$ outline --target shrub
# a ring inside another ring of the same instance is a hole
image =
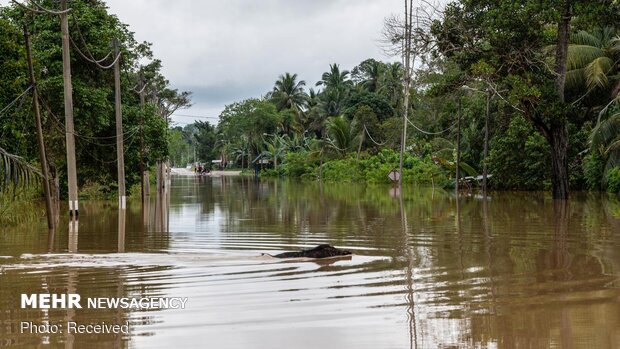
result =
[[[610,169],[607,174],[606,181],[607,179],[607,191],[613,193],[620,193],[620,170],[619,166],[614,168]]]
[[[287,153],[284,159],[284,164],[282,165],[284,174],[289,177],[298,178],[306,176],[313,173],[317,166],[316,161],[309,160],[307,152],[291,152]]]

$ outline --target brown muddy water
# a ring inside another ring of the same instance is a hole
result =
[[[78,234],[69,234],[67,218],[49,242],[44,220],[34,225],[0,229],[0,347],[127,348],[555,348],[620,348],[620,199],[616,196],[577,194],[566,204],[554,204],[546,193],[492,193],[487,200],[473,194],[456,199],[453,193],[427,188],[407,188],[400,199],[390,187],[261,181],[245,178],[211,178],[173,177],[169,195],[160,202],[153,198],[143,215],[139,201],[129,201],[124,228],[114,202],[81,202]],[[21,293],[76,293],[83,297],[187,297],[186,309],[21,309]],[[64,324],[69,320],[81,324],[129,324],[129,334],[21,333],[20,322]],[[299,249],[326,242],[355,252],[351,258],[316,261],[280,260],[260,255]]]

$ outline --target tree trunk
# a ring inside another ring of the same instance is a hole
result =
[[[562,15],[558,23],[558,33],[555,60],[555,64],[556,82],[555,80],[556,89],[560,102],[564,103],[565,99],[564,91],[565,87],[567,63],[568,50],[570,31],[570,23],[572,16],[571,8],[572,4],[572,0],[565,0]]]
[[[568,199],[569,195],[568,164],[568,136],[567,121],[563,117],[552,124],[548,137],[547,137],[552,149],[552,190],[553,198],[563,200]],[[556,57],[555,67],[556,79],[555,83],[559,101],[563,104],[565,103],[565,86],[570,28],[572,0],[565,0],[562,12],[562,16],[558,23],[558,41],[556,47]]]
[[[569,196],[568,154],[568,130],[566,124],[564,123],[561,125],[556,126],[551,129],[550,139],[548,139],[551,146],[552,154],[552,194],[554,199],[566,200]]]

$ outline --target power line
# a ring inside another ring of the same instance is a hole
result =
[[[6,112],[10,107],[20,100],[32,89],[34,85],[30,85],[27,89],[22,92],[22,94],[21,94],[11,102],[4,108],[0,111],[0,116]]]
[[[35,8],[31,8],[15,0],[12,0],[12,2],[26,10],[36,13],[46,13],[56,15],[60,15],[65,14],[71,11],[71,9],[68,9],[60,11],[51,10],[44,7],[33,1],[29,1],[36,6],[36,10]]]
[[[72,13],[72,18],[76,28],[81,41],[84,46],[86,54],[82,52],[72,38],[69,36],[70,41],[73,46],[80,55],[86,60],[96,65],[100,68],[105,70],[110,68],[114,66],[120,57],[120,52],[117,54],[112,63],[106,66],[101,65],[100,63],[107,59],[112,53],[112,50],[106,55],[102,58],[98,60],[94,58],[88,47],[84,38],[78,22],[75,15]]]
[[[388,142],[384,141],[383,143],[380,143],[376,142],[370,134],[364,123],[363,125],[364,129],[367,134],[372,142],[379,146],[382,146],[386,144]]]
[[[187,117],[198,118],[198,119],[202,118],[209,119],[219,119],[219,117],[217,116],[209,116],[197,115],[179,114],[172,114],[171,116]]]
[[[424,134],[431,135],[436,135],[444,133],[448,131],[454,127],[457,123],[458,122],[456,122],[447,128],[441,131],[437,132],[431,132],[423,130],[418,127],[409,120],[409,118],[407,118],[407,120],[412,127],[413,127],[418,131]]]

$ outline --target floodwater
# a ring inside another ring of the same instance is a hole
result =
[[[250,178],[212,178],[172,177],[169,194],[157,201],[154,197],[143,214],[139,200],[130,201],[123,225],[114,202],[81,202],[79,225],[70,234],[66,217],[50,240],[43,220],[36,225],[0,230],[0,347],[127,348],[411,348],[620,348],[620,198],[596,194],[575,194],[569,203],[555,205],[545,193],[493,193],[485,200],[478,195],[465,195],[457,201],[453,193],[427,188],[407,188],[402,195],[388,186],[257,181]],[[186,309],[21,309],[21,293],[76,293],[83,297],[187,297]],[[79,324],[129,324],[129,334],[21,333],[21,322],[64,324],[71,320]],[[355,252],[351,258],[312,261],[282,260],[260,255],[309,247],[325,242]]]

